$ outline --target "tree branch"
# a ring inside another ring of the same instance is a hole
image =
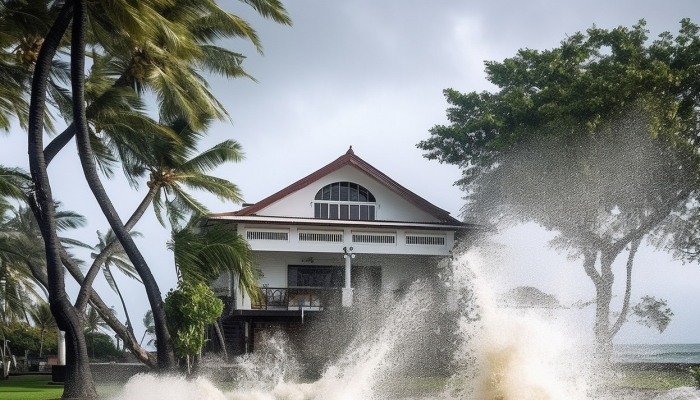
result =
[[[633,261],[636,253],[641,242],[641,238],[638,238],[632,241],[626,267],[626,286],[622,309],[616,321],[610,331],[610,337],[614,336],[618,333],[622,326],[626,321],[629,310],[629,304],[631,295],[632,277]]]

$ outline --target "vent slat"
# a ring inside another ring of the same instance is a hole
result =
[[[246,236],[247,240],[263,240],[284,241],[289,241],[288,232],[270,231],[247,231]]]
[[[352,239],[354,243],[382,244],[396,244],[396,235],[390,234],[353,234]]]
[[[299,232],[298,239],[299,237],[299,241],[310,242],[320,242],[343,243],[343,233],[327,232]]]
[[[426,236],[410,235],[406,235],[406,245],[428,245],[445,246],[445,236]]]

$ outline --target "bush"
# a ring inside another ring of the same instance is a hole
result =
[[[25,322],[13,322],[4,327],[5,338],[9,341],[7,344],[12,354],[19,356],[24,356],[27,350],[30,357],[39,357],[41,342],[41,333],[39,329],[30,325]],[[56,329],[49,329],[44,334],[43,355],[52,354],[56,354],[57,350],[57,333]]]
[[[113,361],[118,362],[124,360],[124,353],[116,347],[112,337],[107,334],[100,332],[94,332],[90,333],[85,333],[85,336],[88,348],[88,353],[92,361],[101,361],[106,362]]]
[[[191,283],[179,282],[177,290],[170,290],[166,297],[164,306],[172,336],[175,352],[178,357],[186,359],[189,371],[190,357],[200,352],[205,343],[205,331],[207,326],[215,321],[221,314],[223,310],[223,304],[205,283]]]

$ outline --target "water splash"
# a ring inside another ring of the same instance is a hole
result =
[[[564,328],[557,324],[556,310],[524,309],[501,307],[483,272],[484,261],[478,252],[472,252],[455,261],[454,278],[455,289],[475,304],[469,312],[476,315],[461,315],[459,324],[461,347],[455,356],[459,362],[460,370],[453,378],[451,391],[467,398],[490,400],[524,400],[585,399],[586,387],[585,372],[587,364],[580,354],[576,354],[574,343],[568,340]]]
[[[297,356],[282,334],[273,334],[264,340],[265,346],[254,353],[240,358],[232,365],[227,365],[228,377],[217,379],[222,390],[203,377],[189,380],[180,377],[140,375],[131,379],[116,400],[148,399],[259,400],[342,400],[418,399],[529,400],[640,399],[639,393],[603,392],[595,390],[585,354],[580,353],[571,333],[558,315],[566,310],[519,309],[499,306],[498,298],[486,276],[486,263],[477,251],[472,251],[452,262],[450,271],[443,271],[447,284],[436,291],[435,283],[425,279],[416,282],[398,299],[388,293],[372,308],[366,307],[353,313],[354,337],[344,353],[325,368],[320,378],[311,383],[298,383],[301,366],[295,361]],[[451,374],[428,392],[414,390],[406,385],[419,378],[415,374],[426,361],[437,354],[443,345],[450,350],[442,364],[449,364]],[[679,389],[660,393],[653,393],[640,398],[663,400],[694,399],[692,390]],[[453,327],[448,336],[431,326]],[[446,325],[437,316],[452,316]],[[213,363],[210,371],[220,371],[220,365]]]

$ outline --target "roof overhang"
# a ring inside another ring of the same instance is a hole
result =
[[[293,225],[315,226],[326,227],[348,228],[403,229],[438,230],[456,231],[463,230],[473,230],[478,229],[478,225],[468,224],[451,224],[431,223],[392,221],[367,221],[345,220],[334,220],[310,218],[261,216],[248,215],[246,216],[226,215],[211,215],[207,218],[211,221],[217,221],[241,224]]]

